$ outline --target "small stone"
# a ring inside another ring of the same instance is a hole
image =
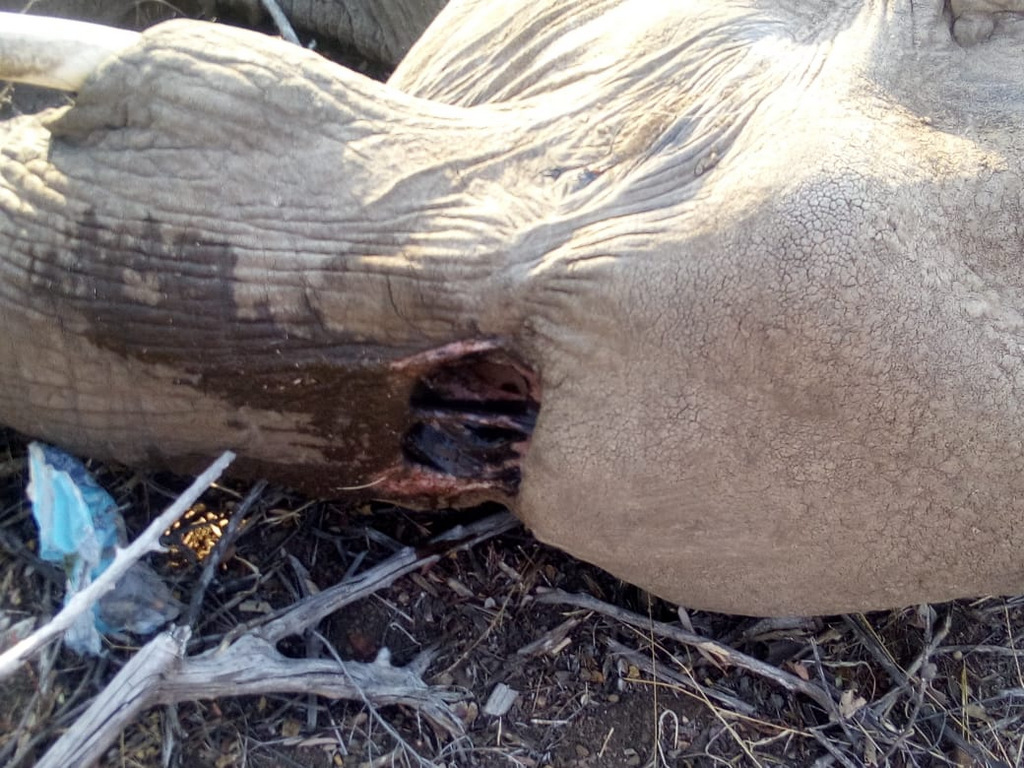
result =
[[[484,707],[484,714],[494,717],[499,717],[505,715],[511,708],[520,694],[515,690],[503,683],[498,683],[492,691]]]

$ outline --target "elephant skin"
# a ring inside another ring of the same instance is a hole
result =
[[[74,105],[0,123],[0,421],[84,454],[153,466],[195,467],[223,448],[238,451],[240,473],[267,475],[320,494],[395,498],[426,505],[495,499],[508,504],[541,539],[686,606],[759,615],[863,610],[1024,589],[1024,268],[1024,22],[1012,2],[963,0],[954,13],[935,0],[727,0],[655,4],[639,0],[452,0],[384,86],[267,36],[196,22],[172,21],[145,31],[135,45],[105,60],[81,85]],[[987,29],[957,39],[957,23],[965,17],[986,19]]]

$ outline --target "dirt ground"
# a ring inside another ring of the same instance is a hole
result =
[[[1024,748],[1024,683],[1017,637],[1024,632],[1022,598],[988,598],[874,614],[769,621],[699,612],[686,613],[534,540],[518,529],[420,569],[323,620],[317,636],[287,638],[280,645],[286,656],[371,661],[385,647],[398,667],[430,648],[437,653],[424,677],[427,683],[460,695],[453,709],[465,729],[461,737],[446,736],[410,707],[383,706],[304,695],[229,696],[154,708],[127,727],[102,761],[102,766],[595,766],[1016,766]],[[191,656],[217,646],[230,630],[361,572],[407,545],[420,546],[436,533],[491,511],[415,513],[386,506],[347,508],[269,487],[261,493],[207,591],[188,652]],[[31,766],[132,656],[143,638],[109,639],[102,659],[84,659],[52,647],[4,684],[0,707],[0,766]],[[36,532],[25,497],[25,444],[19,436],[5,431],[0,434],[0,643],[21,620],[52,616],[62,600],[63,576],[35,556]],[[249,486],[227,483],[212,488],[165,540],[169,552],[150,560],[185,603],[195,589],[206,551]],[[190,480],[92,464],[91,469],[124,509],[130,535],[136,535]],[[827,693],[823,702],[785,689],[770,673],[783,672]],[[590,597],[597,610],[542,602],[552,589]],[[662,624],[720,643],[697,646],[664,636]],[[488,704],[496,690],[513,698],[511,705]],[[743,666],[761,661],[769,673]]]

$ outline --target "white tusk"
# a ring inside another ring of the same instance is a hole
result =
[[[106,26],[57,18],[0,12],[0,79],[26,83],[62,90],[77,91],[90,74],[107,58],[135,44],[141,36],[137,33]]]

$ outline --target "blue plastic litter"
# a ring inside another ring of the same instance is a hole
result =
[[[63,566],[68,579],[65,603],[99,576],[113,562],[117,546],[125,544],[124,524],[113,498],[99,486],[79,461],[56,448],[35,442],[29,445],[30,482],[27,491],[39,531],[40,557]],[[150,635],[179,614],[181,608],[159,576],[145,564],[138,561],[114,587],[98,601],[92,616],[84,615],[65,635],[65,644],[77,653],[101,654],[101,634],[114,634],[126,631],[141,635]]]

